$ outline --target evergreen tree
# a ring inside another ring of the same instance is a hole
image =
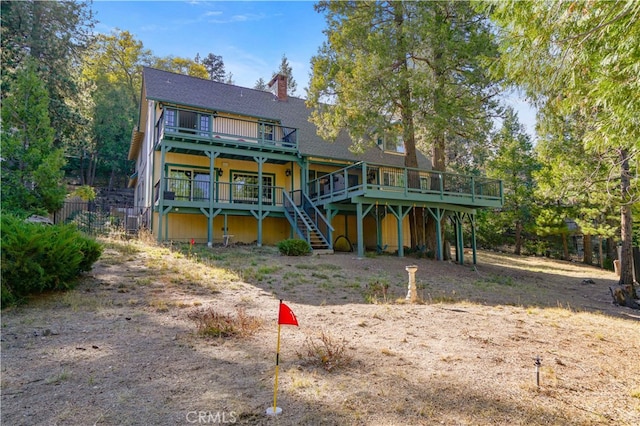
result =
[[[312,59],[312,76],[308,93],[308,104],[313,110],[311,118],[321,136],[330,140],[335,139],[341,130],[347,130],[354,143],[352,148],[357,151],[374,144],[378,135],[394,138],[401,135],[405,153],[405,167],[417,167],[417,147],[427,152],[431,147],[434,169],[445,171],[447,135],[465,140],[484,141],[491,126],[490,117],[496,105],[494,99],[499,89],[486,70],[486,62],[497,55],[493,32],[484,16],[474,11],[468,1],[418,2],[335,2],[321,1],[315,9],[327,14],[327,40]],[[421,226],[415,227],[412,219],[412,247],[423,245]],[[435,252],[435,223],[429,222],[427,248]],[[422,215],[413,208],[412,214]]]
[[[503,55],[497,71],[519,85],[541,106],[549,105],[556,111],[565,116],[576,113],[585,124],[585,132],[582,138],[586,154],[609,159],[611,168],[617,170],[616,178],[609,183],[620,210],[621,273],[620,284],[633,285],[631,240],[632,236],[632,207],[640,198],[640,180],[631,171],[633,166],[638,164],[640,132],[640,80],[637,75],[640,55],[640,2],[575,1],[569,2],[506,1],[491,3],[492,16],[501,28],[501,49]]]
[[[87,119],[74,107],[82,103],[76,98],[81,95],[78,85],[79,64],[85,51],[91,43],[94,21],[89,3],[70,1],[46,1],[28,0],[26,1],[2,1],[0,14],[2,34],[0,38],[2,55],[1,77],[2,81],[2,98],[6,97],[9,87],[29,58],[33,60],[37,70],[49,94],[49,114],[54,131],[57,145],[65,144],[82,132],[78,128],[86,125]]]
[[[62,206],[66,190],[62,182],[64,159],[62,150],[54,148],[54,130],[51,126],[48,111],[48,95],[44,82],[37,76],[35,60],[27,60],[18,70],[6,96],[3,100],[1,137],[2,167],[1,203],[3,212],[31,213],[54,212]]]
[[[277,74],[281,74],[287,77],[287,91],[289,95],[295,95],[297,88],[297,83],[294,78],[292,72],[292,68],[288,61],[287,57],[283,54],[280,65],[279,70],[273,73],[272,78]]]
[[[585,122],[576,114],[563,116],[548,105],[538,113],[538,127],[539,139],[536,150],[543,166],[535,175],[538,185],[536,197],[543,206],[563,206],[570,207],[575,214],[571,219],[576,221],[583,235],[584,254],[583,261],[588,264],[592,264],[592,236],[600,236],[600,241],[614,236],[615,227],[611,227],[611,214],[616,208],[612,198],[606,195],[609,169],[604,158],[587,153],[582,142],[585,131]]]
[[[226,75],[225,68],[222,56],[217,55],[210,53],[202,60],[202,64],[205,67],[209,77],[212,81],[224,82]]]
[[[493,139],[496,152],[495,156],[488,162],[487,175],[503,181],[505,201],[500,213],[500,217],[504,226],[514,232],[515,244],[514,253],[520,256],[523,244],[523,233],[526,227],[533,228],[535,203],[533,198],[534,190],[534,185],[533,173],[539,166],[534,156],[532,143],[512,108],[508,108],[501,129]]]
[[[254,89],[265,91],[268,91],[268,87],[266,82],[261,78],[259,78],[256,82],[254,86]]]

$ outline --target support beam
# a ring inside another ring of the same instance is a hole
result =
[[[476,265],[477,263],[477,254],[476,231],[476,218],[474,213],[467,213],[467,217],[469,218],[471,226],[471,240],[472,248],[473,264]]]
[[[338,209],[326,208],[325,211],[325,217],[326,217],[329,224],[332,225],[332,222],[335,217],[339,212],[339,210]],[[333,232],[331,227],[329,228],[328,229],[328,238],[329,242],[333,245]]]
[[[403,205],[398,205],[396,210],[394,210],[393,206],[388,206],[388,210],[396,217],[397,221],[398,245],[398,257],[404,257],[404,238],[403,231],[404,227],[403,224],[403,220],[412,209],[414,207],[404,206],[407,210],[403,212]]]
[[[214,234],[213,229],[213,219],[216,214],[213,214],[214,204],[214,195],[215,183],[217,182],[218,178],[214,165],[215,159],[219,156],[220,152],[210,151],[205,151],[205,155],[210,159],[209,168],[209,208],[208,212],[211,214],[204,214],[208,217],[207,228],[207,243],[208,247],[212,247],[213,243]]]
[[[356,205],[356,215],[357,229],[358,251],[358,258],[363,258],[365,254],[364,246],[363,233],[364,235],[363,228],[363,208],[362,203],[358,202]]]
[[[427,208],[428,211],[434,219],[436,224],[436,259],[442,262],[443,258],[442,248],[441,227],[441,221],[444,215],[445,210],[436,207],[434,208]]]
[[[254,161],[258,164],[258,194],[259,192],[258,201],[258,210],[257,215],[252,209],[251,213],[256,217],[258,221],[258,225],[257,246],[262,248],[263,234],[263,219],[269,213],[267,212],[263,215],[263,165],[267,159],[266,157],[254,157]]]
[[[456,259],[460,265],[464,265],[464,248],[463,229],[462,225],[463,221],[464,213],[458,212],[453,212],[453,214],[451,217],[454,224],[455,229],[456,243]]]
[[[262,246],[262,239],[263,221],[269,214],[271,212],[267,211],[263,211],[259,209],[260,210],[252,210],[250,211],[252,215],[256,218],[258,225],[258,239],[257,246],[260,247]]]
[[[165,168],[167,147],[164,145],[162,145],[161,150],[161,158],[160,179],[158,187],[158,207],[158,234],[157,241],[162,243],[163,239],[163,230],[164,202],[164,189],[166,174]]]

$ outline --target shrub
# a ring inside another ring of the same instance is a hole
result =
[[[84,236],[73,225],[53,226],[25,222],[15,216],[2,215],[2,255],[1,271],[2,275],[1,296],[2,307],[20,302],[28,295],[50,290],[64,290],[72,287],[76,278],[81,272],[89,270],[102,253],[102,246],[95,241]]]
[[[224,314],[215,311],[212,307],[195,309],[188,314],[188,318],[195,322],[200,335],[206,337],[225,337],[242,336],[244,337],[252,335],[261,327],[262,322],[259,318],[247,315],[244,309],[237,307],[236,316]]]
[[[289,256],[301,256],[309,254],[311,251],[311,247],[307,241],[299,239],[288,239],[279,242],[277,246],[281,254]]]
[[[307,337],[302,352],[297,352],[297,356],[306,363],[320,367],[327,371],[331,371],[345,367],[351,364],[352,358],[347,352],[345,339],[339,340],[336,339],[324,331],[320,331],[319,342]]]

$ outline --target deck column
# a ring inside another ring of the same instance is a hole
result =
[[[469,213],[467,214],[468,216],[470,221],[471,227],[471,238],[472,248],[473,264],[476,265],[477,263],[477,255],[476,232],[476,221],[475,214],[473,213]]]
[[[258,225],[257,246],[260,247],[262,246],[263,234],[263,219],[266,215],[263,212],[263,165],[266,161],[266,157],[254,157],[254,161],[256,161],[258,165],[258,188],[259,192],[258,201],[258,213],[256,217],[258,221]]]
[[[427,208],[432,217],[434,218],[436,227],[436,259],[442,262],[443,258],[442,248],[441,227],[441,220],[443,216],[444,210],[437,208]]]
[[[158,234],[157,241],[162,243],[163,239],[163,219],[164,213],[164,199],[165,185],[166,173],[165,168],[167,147],[163,144],[161,147],[161,160],[160,177],[160,181],[158,187]]]
[[[458,212],[454,212],[453,219],[455,227],[456,243],[456,259],[460,265],[464,265],[464,256],[463,229],[462,225],[463,219],[463,213]]]
[[[213,237],[214,204],[214,191],[215,187],[214,185],[218,179],[215,169],[214,164],[214,160],[219,156],[219,152],[205,151],[205,155],[210,158],[209,175],[209,204],[208,208],[209,213],[207,216],[208,220],[207,231],[207,243],[208,247],[212,247]]]
[[[358,253],[358,258],[363,258],[365,254],[364,250],[363,229],[363,212],[362,203],[358,202],[356,205],[357,219],[356,217],[357,227]]]

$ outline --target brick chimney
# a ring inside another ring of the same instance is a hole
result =
[[[287,101],[288,96],[287,93],[287,77],[282,74],[276,74],[268,84],[269,89],[273,91],[279,101]]]

